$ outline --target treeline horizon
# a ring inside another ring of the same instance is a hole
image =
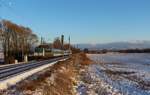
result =
[[[119,53],[150,53],[150,48],[145,48],[141,49],[137,48],[133,49],[110,49],[112,50],[108,49],[94,50],[90,50],[87,48],[86,47],[83,51],[86,53],[96,53],[100,54],[112,52],[116,53],[114,52]]]

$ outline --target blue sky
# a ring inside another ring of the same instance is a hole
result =
[[[42,36],[48,41],[52,42],[54,38],[63,34],[64,34],[67,38],[70,34],[72,43],[90,43],[94,44],[97,43],[101,43],[118,42],[122,41],[145,40],[150,40],[150,0],[0,0],[0,1],[5,3],[6,4],[1,4],[0,11],[0,15],[3,19],[7,19],[18,24],[19,24],[30,27],[34,32],[38,34],[39,37]]]

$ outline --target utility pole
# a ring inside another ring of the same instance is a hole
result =
[[[61,48],[63,51],[64,41],[64,35],[61,35]]]
[[[70,39],[70,35],[68,41],[69,39],[69,57],[71,54],[71,46]]]
[[[64,49],[63,51],[64,47],[64,35],[61,35],[61,48],[63,55],[64,58]]]
[[[69,51],[71,51],[70,42],[70,35],[68,41],[69,39]]]

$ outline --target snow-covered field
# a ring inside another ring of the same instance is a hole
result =
[[[93,60],[96,64],[91,65],[89,68],[92,73],[92,76],[99,76],[99,78],[107,84],[111,86],[113,89],[118,91],[124,95],[150,95],[150,54],[143,54],[145,53],[138,54],[134,53],[134,54],[129,53],[131,54],[88,54],[88,57]]]

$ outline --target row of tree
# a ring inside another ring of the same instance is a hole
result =
[[[135,48],[137,49],[125,49],[121,50],[117,49],[111,50],[107,49],[97,50],[90,50],[87,48],[86,47],[83,51],[86,53],[98,54],[102,54],[110,52],[114,52],[123,53],[150,53],[150,48],[145,48],[141,49]]]
[[[9,64],[10,63],[14,63],[11,61],[14,61],[16,59],[20,61],[22,61],[25,59],[22,57],[29,55],[29,54],[32,50],[33,46],[38,42],[38,38],[36,34],[34,34],[30,28],[15,24],[11,22],[6,20],[2,20],[1,22],[0,20],[0,40],[3,48],[4,54],[4,59],[5,63]]]
[[[7,64],[14,63],[15,60],[21,61],[25,61],[25,57],[26,57],[30,54],[34,52],[34,49],[36,45],[37,47],[38,39],[37,35],[33,33],[33,32],[30,28],[15,24],[9,21],[5,20],[1,20],[0,23],[0,46],[1,44],[4,52],[4,62]],[[71,51],[72,49],[72,53],[75,53],[80,52],[80,49],[78,49],[70,45],[70,36],[69,39],[69,43],[65,43],[64,40],[64,35],[63,35],[60,37],[55,38],[53,43],[52,44],[52,48],[66,50],[70,49]],[[41,41],[41,46],[45,43],[47,43],[42,40]]]

